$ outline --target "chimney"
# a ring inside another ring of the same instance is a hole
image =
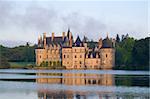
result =
[[[38,47],[40,44],[40,35],[38,38]]]
[[[101,48],[102,46],[102,38],[100,38],[98,43],[98,47]]]
[[[72,38],[72,34],[73,33],[69,32],[69,46],[72,47],[73,42]]]
[[[43,37],[44,43],[44,48],[46,48],[46,33],[43,33]]]
[[[62,35],[63,41],[65,37],[65,32],[63,32]]]
[[[112,39],[113,45],[114,49],[116,45],[116,40],[114,39]]]
[[[52,32],[52,41],[54,41],[54,32]]]

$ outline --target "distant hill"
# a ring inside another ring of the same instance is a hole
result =
[[[26,45],[27,42],[25,41],[19,41],[5,40],[0,40],[0,45],[4,45],[3,46],[12,48],[18,46],[22,45]],[[29,43],[32,45],[34,44]]]

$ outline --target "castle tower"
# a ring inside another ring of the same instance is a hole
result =
[[[114,50],[112,42],[108,37],[108,35],[102,42],[102,46],[100,50],[101,62],[101,68],[104,69],[112,69],[113,67],[114,65],[115,67],[115,48]]]
[[[69,47],[72,47],[73,43],[73,36],[71,32],[70,33],[70,28],[68,28],[67,37],[69,41]]]

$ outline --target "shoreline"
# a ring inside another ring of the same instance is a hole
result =
[[[45,67],[21,67],[17,68],[19,67],[15,68],[17,67],[9,68],[1,68],[0,66],[0,69],[16,69],[29,70],[120,70],[133,71],[150,71],[150,70],[144,70],[140,69],[142,70],[138,69],[71,69],[57,68],[56,69]]]

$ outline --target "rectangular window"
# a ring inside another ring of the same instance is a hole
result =
[[[80,58],[82,58],[82,55],[80,55]]]

